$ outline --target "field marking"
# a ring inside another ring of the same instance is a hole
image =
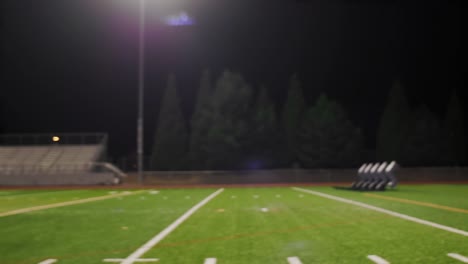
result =
[[[168,235],[187,219],[199,209],[215,197],[225,189],[221,188],[204,199],[190,209],[181,216],[171,224],[143,245],[121,262],[121,264],[130,264],[134,263],[136,259],[138,259],[158,243]]]
[[[57,262],[57,259],[48,259],[43,261],[42,261],[39,263],[37,264],[51,264]]]
[[[366,257],[375,263],[378,264],[389,264],[391,263],[386,260],[376,255],[369,255]]]
[[[204,262],[204,264],[215,264],[217,263],[217,259],[215,258],[206,258]]]
[[[366,193],[363,195],[367,196],[372,197],[389,200],[402,202],[403,203],[413,204],[418,205],[435,208],[450,211],[456,212],[467,213],[468,215],[468,210],[464,209],[440,205],[426,202],[422,202],[414,200],[407,199],[401,198],[391,197],[375,194]]]
[[[302,264],[302,263],[298,257],[294,256],[295,257],[288,257],[287,260],[289,264]]]
[[[126,192],[119,194],[114,194],[102,196],[87,198],[78,200],[74,200],[65,202],[50,204],[32,207],[26,208],[0,213],[0,217],[8,216],[25,213],[53,208],[66,206],[79,204],[97,201],[114,198],[117,197],[126,196],[136,194],[141,192],[143,191],[138,191],[134,192]]]
[[[133,261],[135,262],[156,262],[160,260],[156,258],[149,258],[147,259],[137,259]],[[103,262],[121,262],[125,260],[126,259],[118,258],[109,258],[107,259],[103,259]]]
[[[449,253],[446,255],[452,258],[456,259],[464,263],[468,263],[468,257],[466,257],[456,253]]]
[[[444,230],[450,232],[465,236],[468,236],[468,232],[466,231],[447,226],[421,219],[407,215],[399,213],[389,210],[374,206],[364,203],[327,194],[310,190],[294,187],[291,188],[294,190],[312,194],[326,198],[346,203],[351,204],[362,207],[372,210],[390,215],[396,217],[410,221],[425,225]]]

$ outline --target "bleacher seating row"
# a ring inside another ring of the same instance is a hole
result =
[[[104,149],[103,144],[85,145],[67,145],[51,144],[53,145],[15,146],[0,146],[0,185],[47,184],[113,184],[121,182],[121,178],[126,175],[111,164],[99,161]]]
[[[0,146],[0,166],[11,166],[32,165],[36,165],[40,167],[48,168],[54,165],[84,163],[96,160],[100,153],[100,145],[88,145],[66,146],[57,146],[54,145],[50,146]]]

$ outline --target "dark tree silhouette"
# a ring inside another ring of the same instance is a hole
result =
[[[268,89],[264,86],[262,86],[257,97],[256,103],[251,114],[249,140],[249,158],[247,162],[247,168],[271,168],[277,166],[284,159],[285,145],[277,120],[274,104],[268,94]]]
[[[360,129],[354,126],[348,118],[344,109],[337,103],[329,100],[326,95],[321,95],[318,99],[315,105],[307,110],[301,123],[298,136],[299,154],[300,160],[304,167],[311,168],[340,167],[352,167],[357,165],[363,152],[363,138]]]
[[[303,112],[305,108],[305,103],[300,81],[296,73],[290,79],[287,99],[283,109],[282,116],[282,124],[284,131],[286,139],[287,145],[287,158],[289,162],[297,160],[297,133],[300,120]]]
[[[167,86],[162,101],[155,137],[152,155],[152,167],[159,170],[180,170],[185,168],[187,155],[187,139],[188,135],[186,125],[183,116],[178,95],[177,96],[176,81],[175,76],[171,74],[168,79]]]
[[[446,140],[438,119],[425,105],[419,107],[410,115],[407,134],[406,142],[402,148],[403,152],[401,158],[401,163],[405,165],[414,166],[429,166],[440,165],[444,163],[445,155],[444,147],[446,146]]]
[[[403,151],[402,150],[406,141],[408,122],[408,117],[410,112],[404,89],[400,82],[395,81],[390,91],[385,109],[380,121],[377,137],[377,146],[376,151],[378,160],[395,160],[399,161],[401,159]]]
[[[212,85],[211,74],[209,70],[204,70],[200,82],[200,86],[197,95],[193,114],[191,120],[191,126],[189,148],[189,153],[190,167],[193,169],[199,169],[203,168],[203,162],[207,158],[203,156],[203,146],[206,145],[206,138],[207,130],[209,126],[206,122],[209,121],[207,117],[207,111],[210,111],[210,105],[212,93]]]
[[[464,121],[463,110],[456,90],[454,89],[451,96],[448,106],[444,122],[444,128],[447,138],[447,156],[449,164],[457,166],[467,164],[467,153],[466,138],[464,126]]]
[[[200,123],[207,127],[201,130],[206,131],[204,143],[200,147],[200,167],[204,169],[235,169],[241,166],[246,150],[249,129],[248,124],[250,105],[252,94],[252,89],[244,80],[241,75],[225,71],[216,83],[215,90],[210,100],[207,110],[202,112],[200,119]]]

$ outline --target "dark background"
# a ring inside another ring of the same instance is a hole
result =
[[[189,119],[202,68],[211,68],[215,79],[224,68],[239,72],[255,87],[264,84],[268,87],[280,110],[286,96],[290,75],[298,72],[309,106],[323,92],[343,104],[356,124],[363,128],[368,149],[375,147],[375,134],[387,97],[387,93],[394,80],[400,80],[406,88],[411,107],[424,103],[442,119],[452,89],[458,89],[462,103],[466,97],[464,86],[466,71],[466,41],[461,40],[467,28],[462,27],[466,10],[457,1],[331,1],[223,0],[175,1],[173,6],[156,6],[158,1],[147,0],[145,119],[145,152],[149,155],[161,96],[169,72],[176,74],[185,114]],[[133,9],[122,6],[123,0],[89,0],[71,1],[55,0],[29,1],[7,0],[2,3],[2,77],[0,104],[0,133],[81,132],[108,132],[110,137],[110,153],[114,158],[134,153],[136,146],[137,80],[137,50],[138,46],[137,1],[133,3]],[[196,25],[188,27],[167,27],[155,18],[185,10],[196,20]]]

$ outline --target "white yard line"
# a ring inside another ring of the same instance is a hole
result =
[[[288,257],[287,260],[289,264],[302,264],[302,263],[299,258],[294,256],[295,257]]]
[[[391,263],[386,260],[376,255],[369,255],[366,257],[375,263],[378,264],[389,264]]]
[[[156,262],[160,260],[156,258],[148,258],[146,259],[135,259],[134,262]],[[109,258],[107,259],[103,259],[103,262],[121,262],[125,260],[126,259],[118,258]]]
[[[130,264],[134,263],[136,259],[138,259],[158,243],[168,235],[187,219],[200,208],[211,200],[225,189],[220,189],[210,195],[194,206],[186,212],[184,214],[158,234],[143,245],[125,259],[121,264]]]
[[[66,206],[79,204],[97,201],[114,198],[117,197],[126,196],[136,194],[141,192],[142,191],[137,191],[135,192],[129,192],[131,193],[126,192],[118,194],[114,194],[96,197],[87,198],[83,199],[64,202],[44,205],[26,208],[0,213],[0,217],[8,216],[13,215],[25,213],[53,208]]]
[[[217,259],[215,258],[206,258],[204,262],[204,264],[215,264],[217,263]]]
[[[456,253],[449,253],[446,255],[452,258],[456,259],[464,263],[468,263],[468,257],[466,257]]]
[[[39,263],[37,264],[51,264],[57,262],[57,260],[55,259],[49,259],[42,261]]]
[[[327,194],[302,188],[292,187],[294,190],[312,194],[326,198],[346,203],[362,207],[379,212],[403,219],[417,223],[429,226],[450,232],[464,236],[468,236],[468,232],[466,231],[439,224],[425,220],[403,214],[392,211],[364,203]]]

